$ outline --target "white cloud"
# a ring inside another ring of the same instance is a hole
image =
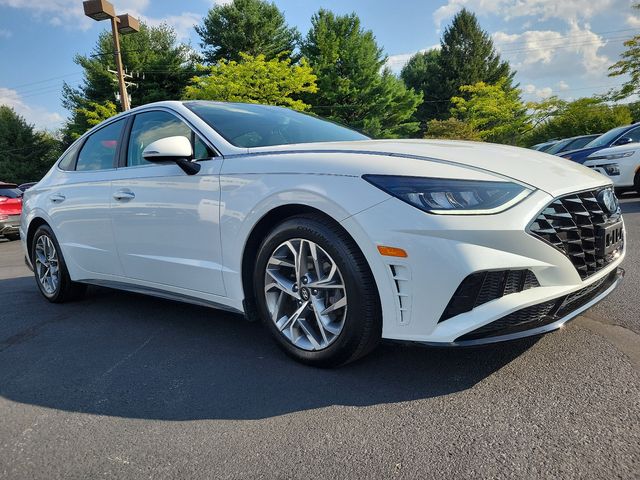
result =
[[[13,34],[13,32],[9,30],[0,28],[0,37],[6,38],[10,38]]]
[[[140,15],[140,20],[151,26],[156,26],[165,23],[174,29],[179,40],[183,41],[189,39],[190,34],[193,30],[194,26],[200,23],[202,19],[202,16],[198,14],[190,12],[186,12],[179,15],[172,15],[161,18],[148,17],[144,15]]]
[[[86,30],[92,27],[94,21],[84,15],[83,5],[81,0],[47,0],[43,1],[25,0],[0,0],[0,6],[3,6],[30,11],[34,17],[40,20],[45,21],[55,26],[62,26],[68,28],[77,28],[82,30]],[[147,9],[150,5],[150,0],[112,0],[117,15],[127,13],[135,17],[141,16]]]
[[[634,28],[640,28],[640,17],[633,15],[629,14],[626,18],[626,24]]]
[[[535,17],[540,21],[557,18],[573,21],[579,19],[589,19],[598,13],[610,10],[615,0],[484,0],[448,0],[447,4],[437,9],[433,14],[433,18],[437,26],[441,25],[444,20],[453,16],[456,12],[465,7],[483,14],[498,14],[506,20],[521,17]],[[618,2],[623,4],[622,0]]]
[[[553,95],[553,89],[550,87],[537,88],[534,84],[526,84],[522,89],[524,94],[533,97],[537,99],[544,99],[548,98]]]
[[[58,112],[51,112],[42,107],[29,105],[22,99],[16,90],[0,87],[0,105],[5,105],[13,108],[16,112],[24,117],[28,123],[33,124],[39,129],[44,129],[53,130],[60,127],[64,119]]]
[[[557,85],[559,90],[564,91],[568,90],[569,88],[569,87],[568,83],[563,80],[560,80]]]
[[[576,22],[570,22],[570,27],[568,31],[564,32],[549,30],[532,30],[517,34],[510,34],[498,31],[492,35],[497,49],[501,55],[510,61],[515,69],[522,73],[532,77],[543,77],[553,75],[584,73],[591,75],[599,75],[610,63],[610,59],[605,55],[599,53],[600,49],[606,45],[605,40],[599,35],[591,31],[587,23],[583,28]]]

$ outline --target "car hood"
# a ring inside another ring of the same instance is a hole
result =
[[[434,160],[479,169],[513,179],[545,191],[554,196],[572,192],[594,188],[610,183],[606,178],[590,169],[571,161],[555,156],[523,148],[488,143],[461,141],[433,140],[371,140],[369,141],[339,142],[285,145],[250,149],[250,153],[303,152],[352,152],[410,158],[420,161]],[[373,163],[370,172],[362,173],[377,173]],[[410,174],[403,171],[398,174]]]
[[[567,151],[561,153],[560,156],[578,163],[583,163],[586,158],[593,153],[608,147],[606,146],[607,145],[603,146],[584,148]]]
[[[604,148],[597,150],[589,155],[589,159],[594,156],[600,156],[611,155],[619,153],[630,152],[628,151],[634,152],[640,150],[640,143],[630,143],[628,144]]]

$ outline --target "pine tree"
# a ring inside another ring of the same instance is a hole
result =
[[[304,98],[306,102],[312,105],[312,111],[320,115],[345,124],[376,137],[410,136],[416,132],[419,124],[411,119],[421,98],[420,94],[406,88],[402,81],[383,68],[387,58],[376,42],[373,33],[362,28],[360,20],[355,13],[339,16],[327,10],[321,9],[312,18],[312,27],[301,47],[302,54],[307,58],[317,77],[318,93]]]
[[[506,61],[502,61],[494,47],[493,42],[488,33],[482,30],[475,15],[467,9],[462,9],[455,16],[441,38],[440,50],[417,54],[411,59],[403,72],[402,77],[407,85],[423,93],[424,100],[418,111],[417,117],[423,126],[431,119],[447,119],[452,106],[451,97],[461,96],[460,87],[481,82],[492,85],[504,79],[503,88],[507,91],[513,89],[513,78],[515,74]],[[462,94],[465,99],[469,95]]]
[[[292,56],[299,40],[299,32],[294,28],[288,27],[284,16],[275,4],[260,0],[233,0],[230,4],[217,5],[210,9],[202,24],[196,27],[196,32],[200,35],[205,61],[209,64],[214,64],[223,59],[227,61],[241,61],[240,53],[245,53],[253,56],[264,55],[267,60],[279,57],[285,53]]]
[[[443,102],[437,95],[440,87],[441,75],[439,69],[439,61],[440,53],[438,49],[434,49],[416,53],[403,68],[400,75],[406,86],[423,94],[423,101],[419,106],[414,117],[420,121],[423,132],[426,128],[428,120],[447,117],[448,112],[448,102]]]

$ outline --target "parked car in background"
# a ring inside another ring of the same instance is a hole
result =
[[[5,238],[11,240],[15,240],[19,239],[19,232],[20,220],[22,209],[22,198],[23,192],[14,184],[4,183],[0,182],[0,238]]]
[[[545,151],[545,153],[557,155],[567,151],[573,150],[580,149],[584,147],[593,140],[602,134],[592,134],[590,135],[575,136],[569,138],[563,139],[557,142]]]
[[[558,141],[559,140],[553,140],[549,141],[537,144],[530,147],[531,149],[536,150],[541,152],[545,152],[550,148],[555,145]]]
[[[23,192],[37,184],[37,182],[29,182],[21,184],[17,187]]]
[[[632,143],[622,146],[612,147],[600,150],[592,154],[585,160],[584,165],[595,170],[609,178],[618,192],[634,190],[640,194],[640,143]]]
[[[383,338],[449,346],[489,343],[552,331],[611,293],[624,273],[618,268],[625,255],[623,219],[610,181],[587,168],[533,151],[486,143],[414,140],[372,140],[359,133],[319,118],[278,107],[250,104],[191,101],[147,104],[108,119],[79,138],[36,186],[26,191],[21,226],[22,245],[28,262],[34,269],[37,287],[50,302],[63,302],[81,295],[87,282],[218,307],[261,319],[281,349],[302,362],[320,366],[340,365],[365,355]]]
[[[580,163],[584,163],[588,156],[596,152],[605,148],[629,144],[629,143],[640,142],[640,122],[626,126],[616,127],[601,135],[587,144],[584,148],[568,151],[560,155],[564,158]]]

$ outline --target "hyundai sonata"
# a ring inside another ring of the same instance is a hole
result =
[[[623,220],[609,180],[586,167],[538,152],[506,146],[456,141],[371,140],[359,133],[324,120],[282,108],[257,105],[194,101],[156,103],[133,109],[103,122],[74,142],[40,183],[25,192],[20,234],[28,263],[33,267],[38,288],[51,303],[77,298],[90,283],[217,307],[261,319],[281,347],[297,360],[320,366],[340,365],[365,355],[383,338],[442,345],[465,345],[500,341],[552,331],[611,292],[623,276],[619,266],[625,254]]]

